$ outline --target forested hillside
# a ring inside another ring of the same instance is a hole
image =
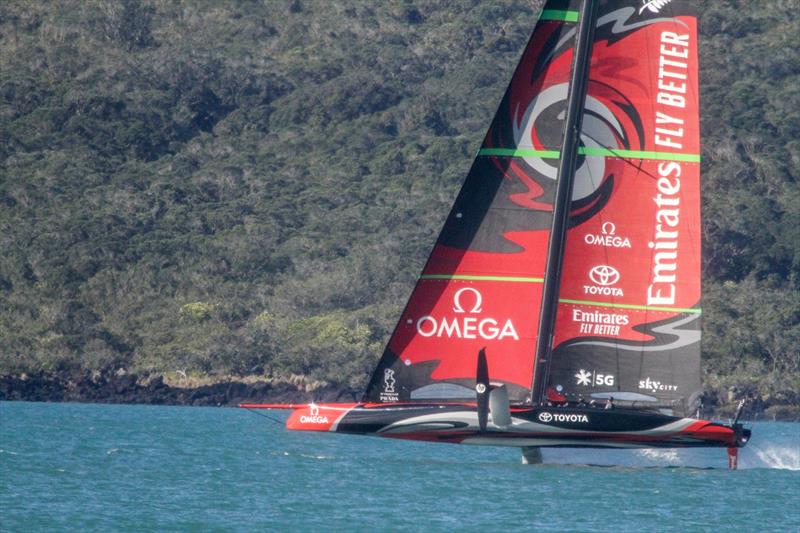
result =
[[[83,371],[288,376],[295,373],[358,389],[379,356],[483,136],[541,7],[539,1],[253,1],[85,0],[44,2],[5,0],[0,7],[0,373]],[[714,0],[701,2],[701,87],[704,187],[705,382],[720,390],[730,387],[792,402],[800,388],[800,9],[797,1]]]

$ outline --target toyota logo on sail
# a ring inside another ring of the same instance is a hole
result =
[[[596,284],[602,286],[608,286],[616,284],[620,278],[619,272],[614,268],[607,265],[599,265],[592,268],[589,273],[590,279]]]
[[[589,271],[588,276],[595,285],[583,285],[584,293],[589,295],[612,296],[624,296],[623,290],[619,287],[613,287],[620,279],[620,274],[615,268],[608,265],[596,265]]]

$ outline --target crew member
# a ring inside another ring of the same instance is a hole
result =
[[[614,408],[614,403],[613,405],[614,400],[613,396],[609,396],[609,397],[606,402],[604,409],[608,410]]]

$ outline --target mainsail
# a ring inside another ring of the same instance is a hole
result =
[[[292,405],[266,404],[247,407],[294,409],[287,422],[288,429],[366,434],[414,440],[521,447],[526,460],[542,460],[537,446],[623,447],[728,447],[729,466],[735,468],[737,451],[752,435],[735,417],[730,426],[684,416],[699,398],[700,286],[699,150],[696,20],[690,0],[549,0],[546,5],[460,193],[360,403]],[[612,397],[620,401],[602,406],[590,400]]]
[[[511,403],[529,402],[545,265],[545,252],[550,234],[555,186],[555,169],[564,129],[561,89],[569,80],[577,12],[565,1],[550,1],[543,11],[483,143],[430,256],[365,393],[365,402],[399,402],[466,399],[474,402],[477,355],[484,347],[492,383],[506,385]]]
[[[696,17],[690,0],[658,1],[608,0],[599,2],[565,247],[555,326],[551,329],[552,353],[542,380],[571,399],[609,396],[687,411],[699,395],[700,289],[699,147]],[[473,399],[477,354],[485,347],[493,383],[506,385],[511,403],[537,402],[530,389],[535,357],[554,198],[575,41],[578,1],[548,1],[460,193],[368,387],[365,402],[396,402]]]
[[[569,229],[567,235],[549,382],[569,399],[609,396],[684,413],[694,408],[700,392],[700,274],[701,244],[699,180],[700,168],[696,18],[692,1],[663,2],[601,2],[596,26]]]

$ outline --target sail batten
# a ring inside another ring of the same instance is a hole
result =
[[[701,314],[701,308],[664,307],[630,304],[614,302],[609,302],[585,300],[559,299],[559,303],[578,305],[582,305],[602,307],[608,307],[626,309],[632,309],[656,311],[685,313],[696,314]]]
[[[420,279],[460,280],[477,281],[504,281],[524,283],[543,283],[544,278],[526,277],[499,276],[479,275],[455,274],[423,274]]]
[[[625,159],[638,160],[682,161],[699,163],[701,159],[700,153],[691,153],[656,151],[630,150],[601,147],[594,147],[580,146],[577,154],[592,157],[616,157]],[[549,151],[520,148],[489,148],[478,151],[479,156],[533,157],[548,159],[560,159],[561,151]]]

